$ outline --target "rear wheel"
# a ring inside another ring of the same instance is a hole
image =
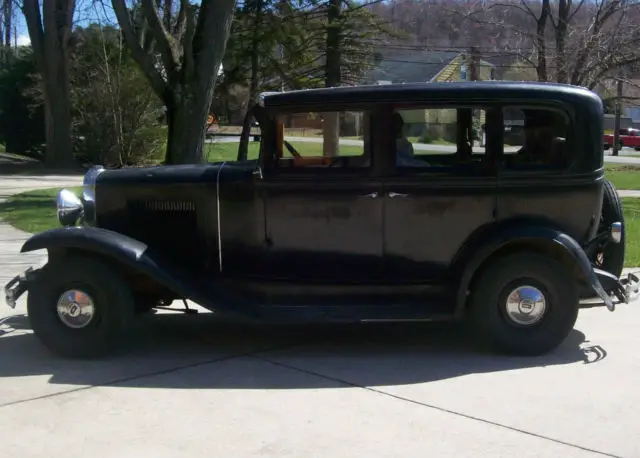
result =
[[[620,198],[614,185],[609,180],[604,180],[604,193],[600,223],[598,231],[600,233],[609,230],[612,223],[617,221],[622,223],[622,229],[621,238],[619,243],[614,243],[608,240],[595,251],[592,261],[595,266],[612,274],[618,277],[621,275],[624,266],[625,250],[625,234],[626,230],[622,205]]]
[[[478,334],[501,352],[526,356],[533,356],[546,353],[554,349],[566,338],[573,327],[577,318],[579,301],[576,285],[563,266],[554,259],[532,253],[521,253],[503,257],[492,263],[481,272],[471,293],[469,314],[470,322]]]
[[[129,288],[115,269],[98,259],[82,256],[70,256],[54,260],[45,266],[29,289],[27,304],[28,315],[35,334],[48,349],[62,357],[85,358],[102,356],[118,345],[132,321],[134,313],[134,304]]]

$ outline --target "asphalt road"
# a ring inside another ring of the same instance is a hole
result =
[[[575,330],[557,352],[540,358],[500,357],[475,347],[458,328],[445,326],[394,326],[359,328],[252,329],[216,324],[209,314],[194,316],[164,313],[142,319],[130,351],[101,361],[69,361],[51,356],[32,335],[25,314],[24,297],[15,311],[0,303],[0,427],[3,453],[9,457],[215,457],[417,457],[639,457],[640,360],[635,349],[640,343],[640,305],[620,306],[614,314],[602,308],[582,310]],[[3,283],[30,264],[44,262],[44,254],[19,255],[17,250],[27,235],[0,224],[0,279]],[[41,177],[33,179],[0,177],[0,196],[12,190],[79,184],[79,178]]]

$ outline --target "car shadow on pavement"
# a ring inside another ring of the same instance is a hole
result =
[[[159,314],[144,317],[137,325],[135,337],[125,343],[126,348],[109,357],[96,360],[72,360],[56,357],[46,350],[30,331],[28,320],[23,314],[0,320],[0,378],[30,376],[46,376],[50,384],[92,386],[149,387],[158,388],[301,389],[334,388],[338,385],[379,386],[416,384],[448,379],[476,373],[487,373],[548,366],[593,363],[606,357],[605,350],[586,341],[583,333],[574,329],[560,347],[547,355],[536,357],[516,357],[500,355],[478,345],[460,325],[428,323],[419,324],[320,326],[253,326],[222,323],[209,314],[194,317],[174,314]],[[282,370],[308,373],[312,377],[283,376]],[[228,364],[240,360],[243,364]]]

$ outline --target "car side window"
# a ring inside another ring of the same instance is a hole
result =
[[[504,127],[503,146],[504,156],[504,170],[563,170],[569,167],[572,159],[571,148],[572,143],[569,119],[564,113],[549,108],[505,107],[503,111]]]
[[[485,161],[485,151],[486,135],[484,127],[486,123],[486,111],[482,109],[456,107],[442,108],[424,106],[419,108],[397,109],[392,113],[392,134],[395,139],[395,166],[402,173],[417,169],[437,169],[462,166],[474,163],[481,163]]]
[[[368,128],[369,117],[367,112],[359,111],[333,111],[329,112],[299,112],[280,115],[276,120],[276,129],[279,133],[276,139],[276,154],[274,166],[278,169],[334,169],[367,168],[371,166],[371,158]]]
[[[261,132],[260,125],[258,121],[254,119],[250,125],[250,134],[248,142],[247,155],[247,160],[258,160],[260,152],[261,144]]]
[[[261,148],[261,131],[259,123],[254,118],[250,125],[249,137],[242,141],[241,127],[227,126],[220,126],[216,125],[211,127],[205,139],[205,156],[208,162],[236,162],[241,152],[246,149],[245,161],[258,160]]]

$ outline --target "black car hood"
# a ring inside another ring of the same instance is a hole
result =
[[[186,183],[215,182],[222,163],[213,163],[211,164],[193,164],[161,166],[107,170],[99,175],[97,181],[97,185],[124,184],[133,184],[152,183],[156,185],[164,183]],[[234,167],[225,164],[225,169]]]

